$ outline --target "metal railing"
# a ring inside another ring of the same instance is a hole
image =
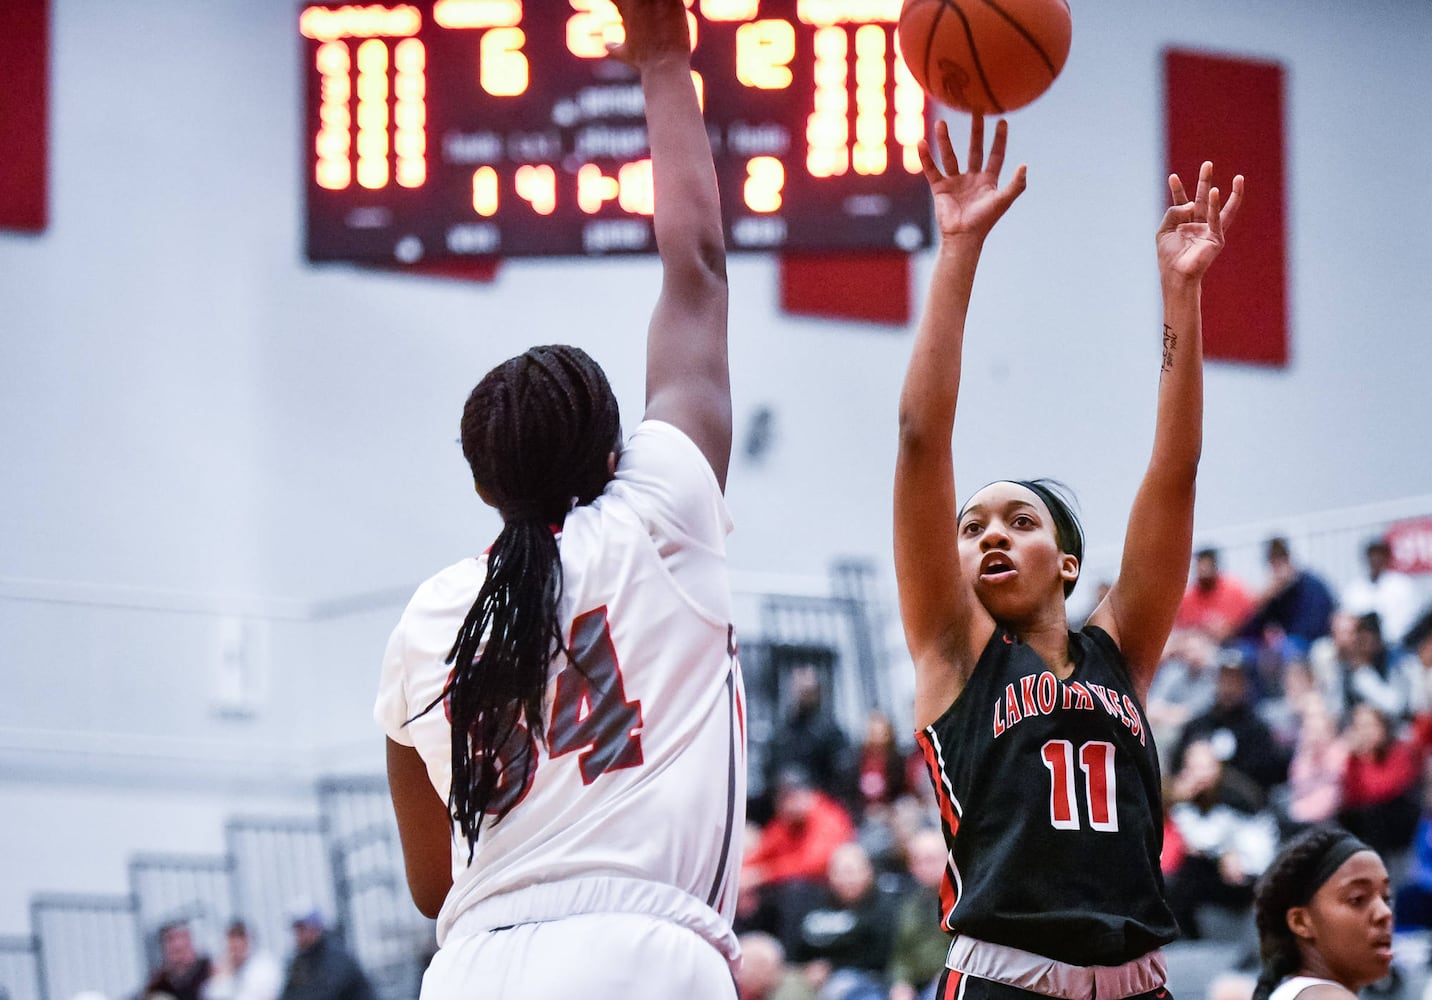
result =
[[[77,994],[98,993],[110,998],[129,997],[144,984],[147,968],[138,920],[138,908],[132,895],[115,896],[56,894],[43,894],[32,899],[31,918],[38,954],[39,1000],[72,1000]]]

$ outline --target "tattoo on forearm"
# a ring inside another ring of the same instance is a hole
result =
[[[1165,324],[1163,328],[1163,348],[1162,371],[1170,371],[1173,366],[1173,356],[1177,341],[1177,336],[1169,325]]]

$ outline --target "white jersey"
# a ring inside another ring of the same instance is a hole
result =
[[[545,738],[534,740],[536,764],[526,789],[508,788],[517,803],[501,822],[485,819],[471,864],[466,841],[454,834],[453,885],[438,916],[438,940],[531,921],[602,912],[650,912],[696,930],[733,961],[739,952],[731,928],[745,819],[744,695],[736,652],[724,548],[731,521],[713,471],[695,444],[671,424],[646,420],[627,441],[614,479],[594,502],[569,512],[558,539],[564,577],[560,613],[568,646],[591,666],[586,678],[561,654],[551,666],[544,708]],[[391,740],[417,748],[439,797],[448,800],[451,781],[450,726],[442,705],[419,716],[442,693],[452,669],[444,662],[485,576],[486,558],[477,556],[445,569],[419,587],[393,632],[385,655],[375,717]]]
[[[1331,985],[1346,990],[1345,986],[1334,981],[1315,977],[1303,976],[1293,976],[1282,981],[1270,994],[1268,1000],[1293,1000],[1305,990],[1315,985]]]

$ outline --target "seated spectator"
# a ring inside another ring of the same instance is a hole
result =
[[[1425,751],[1420,741],[1411,737],[1398,739],[1392,730],[1388,718],[1370,704],[1364,703],[1354,707],[1346,733],[1349,755],[1342,788],[1342,806],[1338,815],[1339,824],[1382,854],[1392,871],[1412,842],[1415,826],[1419,819]]]
[[[1261,719],[1251,698],[1247,673],[1244,662],[1234,649],[1221,654],[1217,673],[1214,705],[1206,712],[1190,720],[1186,726],[1174,755],[1174,770],[1182,770],[1188,746],[1198,742],[1207,742],[1222,765],[1251,780],[1264,796],[1254,806],[1262,806],[1270,790],[1286,781],[1289,753],[1275,739],[1269,726]]]
[[[798,944],[791,957],[806,964],[808,980],[817,986],[819,1000],[886,1000],[885,975],[893,948],[894,900],[877,887],[874,868],[863,847],[854,842],[839,846],[830,858],[827,894],[820,904],[805,914],[801,922]]]
[[[1417,703],[1415,711],[1420,714],[1432,712],[1432,609],[1430,609],[1415,622],[1402,639],[1402,646],[1411,658],[1410,665],[1417,677]]]
[[[1375,708],[1395,726],[1410,718],[1420,700],[1419,677],[1412,660],[1400,651],[1389,648],[1383,639],[1380,620],[1376,612],[1371,612],[1356,618],[1350,660],[1344,677],[1345,697],[1349,708],[1365,703]]]
[[[1196,939],[1202,937],[1199,909],[1211,905],[1246,914],[1251,908],[1255,881],[1275,856],[1278,842],[1277,826],[1271,812],[1259,807],[1261,793],[1245,778],[1225,767],[1209,741],[1198,740],[1186,747],[1183,766],[1170,782],[1168,818],[1180,853],[1166,860],[1168,902],[1185,937]]]
[[[1162,766],[1171,766],[1170,754],[1177,745],[1189,720],[1208,711],[1213,705],[1215,699],[1218,650],[1213,640],[1198,628],[1176,628],[1169,637],[1162,660],[1147,696],[1145,714],[1160,751]]]
[[[1341,726],[1347,721],[1346,677],[1354,657],[1357,616],[1339,609],[1331,616],[1329,634],[1315,641],[1310,648],[1307,659],[1319,689],[1323,694],[1330,710]]]
[[[164,993],[176,1000],[200,1000],[201,990],[213,973],[212,963],[208,956],[200,954],[195,947],[190,928],[184,922],[170,922],[160,927],[158,934],[161,956],[161,963],[152,973],[142,992],[142,998]]]
[[[266,951],[254,949],[247,925],[241,920],[234,920],[226,930],[226,956],[202,990],[203,1000],[276,1000],[282,988],[283,977],[279,962]]]
[[[1284,838],[1307,826],[1329,822],[1335,819],[1342,804],[1342,788],[1348,757],[1348,747],[1340,734],[1337,722],[1322,700],[1308,703],[1301,716],[1301,726],[1289,768],[1288,780],[1277,803]]]
[[[373,988],[357,962],[330,933],[322,913],[316,907],[301,905],[293,909],[292,920],[295,946],[281,1000],[376,1000]]]
[[[1291,748],[1297,743],[1304,714],[1313,706],[1326,710],[1327,703],[1316,684],[1311,666],[1305,658],[1290,659],[1283,669],[1282,688],[1280,694],[1260,700],[1256,707],[1259,715],[1267,725],[1280,746]]]
[[[1254,601],[1240,581],[1220,570],[1217,549],[1206,548],[1198,551],[1194,558],[1194,579],[1182,599],[1175,622],[1175,629],[1198,629],[1220,645],[1232,636],[1254,611]]]
[[[800,768],[813,786],[827,796],[843,803],[848,801],[853,780],[850,743],[845,733],[824,703],[820,672],[814,664],[801,662],[790,668],[786,698],[790,708],[776,725],[765,751],[764,785],[773,802],[779,775],[783,769]]]
[[[940,830],[928,827],[912,834],[907,847],[908,869],[913,885],[903,893],[897,912],[892,957],[887,971],[890,983],[889,1000],[933,1000],[939,977],[944,969],[951,938],[941,927],[942,909],[940,891],[949,870],[949,853]]]
[[[1369,541],[1364,550],[1366,570],[1343,587],[1339,604],[1342,609],[1357,615],[1377,613],[1385,634],[1395,645],[1414,624],[1421,606],[1417,586],[1411,577],[1392,568],[1392,551],[1386,540],[1380,537]]]
[[[878,815],[894,803],[906,790],[906,754],[898,747],[893,726],[888,716],[881,710],[875,709],[868,712],[864,736],[856,755],[855,777],[857,786],[855,816],[863,822],[872,812]]]
[[[738,1000],[815,1000],[815,992],[801,972],[791,967],[786,961],[785,951],[779,941],[765,932],[748,932],[739,936],[743,959],[735,977]]]
[[[1276,536],[1267,542],[1265,556],[1269,571],[1269,582],[1255,603],[1254,609],[1238,630],[1238,635],[1256,650],[1265,650],[1281,658],[1306,655],[1312,642],[1328,633],[1335,602],[1328,585],[1320,577],[1293,564],[1287,539]]]
[[[855,839],[855,828],[846,810],[834,799],[814,787],[808,774],[796,767],[782,771],[776,782],[775,814],[744,855],[740,879],[742,897],[749,896],[742,906],[748,912],[741,929],[763,930],[776,936],[790,953],[798,941],[800,920],[822,897],[831,856],[839,846]]]

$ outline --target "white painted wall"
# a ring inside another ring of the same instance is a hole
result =
[[[587,347],[608,366],[630,427],[640,415],[642,336],[659,275],[654,260],[511,262],[491,286],[309,266],[302,260],[298,5],[287,0],[53,0],[51,228],[42,236],[0,235],[0,828],[45,823],[0,841],[0,933],[24,931],[27,894],[92,874],[97,889],[120,875],[72,865],[102,821],[114,850],[157,848],[149,819],[164,814],[202,840],[232,801],[191,794],[195,766],[251,782],[381,766],[367,708],[383,639],[405,592],[423,576],[486,543],[497,522],[476,503],[454,438],[463,397],[484,370],[533,342],[563,340]],[[1002,475],[1055,475],[1077,488],[1093,547],[1116,545],[1150,440],[1160,317],[1151,238],[1163,201],[1160,51],[1169,44],[1279,60],[1286,65],[1293,364],[1284,372],[1210,364],[1199,529],[1430,493],[1432,221],[1425,166],[1432,161],[1432,7],[1422,0],[1154,3],[1143,0],[1077,0],[1072,56],[1052,92],[1012,117],[1011,157],[1030,163],[1029,190],[988,244],[971,317],[957,472],[966,489]],[[911,331],[786,317],[778,313],[775,262],[759,255],[731,259],[731,348],[739,446],[728,489],[737,524],[731,563],[742,573],[819,574],[841,554],[888,560],[894,410]],[[247,719],[210,712],[224,621],[250,622],[266,694]],[[149,788],[143,823],[95,783],[173,777],[173,794]],[[758,406],[775,410],[775,445],[758,465],[739,456],[740,439]],[[363,612],[338,616],[332,603],[371,594]]]

